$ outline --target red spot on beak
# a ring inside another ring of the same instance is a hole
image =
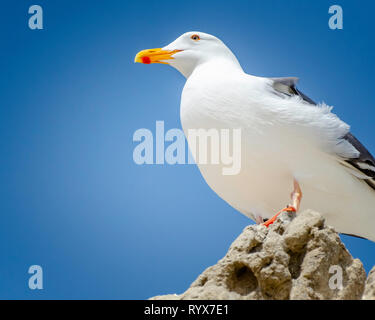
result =
[[[145,57],[142,57],[142,63],[146,64],[150,64],[151,63],[151,59],[147,56],[143,56]]]

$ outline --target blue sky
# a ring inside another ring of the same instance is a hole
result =
[[[230,244],[250,221],[223,201],[207,186],[196,167],[192,165],[137,166],[133,161],[133,132],[141,127],[155,131],[155,120],[164,120],[166,129],[180,128],[179,104],[184,78],[173,69],[163,65],[146,66],[133,63],[134,55],[141,49],[164,46],[186,31],[197,30],[213,34],[221,38],[234,52],[247,72],[262,76],[297,76],[301,78],[299,88],[313,99],[335,106],[334,111],[345,121],[352,125],[352,131],[374,154],[375,150],[374,116],[375,108],[373,89],[375,65],[374,29],[373,16],[375,5],[369,1],[292,1],[285,0],[221,1],[61,1],[2,1],[1,13],[0,88],[0,210],[1,214],[0,233],[0,299],[142,299],[159,294],[181,292],[207,267],[215,263],[225,254]],[[367,272],[375,263],[375,243],[343,236],[344,243],[354,256],[362,260]],[[344,9],[344,29],[333,31],[328,28],[328,7],[339,3]],[[42,265],[44,274],[44,289],[32,291],[28,287],[28,267],[33,264]],[[28,7],[33,4],[42,5],[44,12],[44,30],[28,29]]]

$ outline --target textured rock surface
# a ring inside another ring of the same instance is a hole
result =
[[[363,299],[368,300],[375,300],[375,266],[370,272],[366,282],[364,296],[363,294]]]
[[[172,295],[158,296],[150,299],[174,300],[179,299],[362,299],[375,299],[375,267],[368,278],[364,295],[366,276],[362,263],[357,259],[353,259],[341,241],[335,230],[325,224],[324,219],[320,214],[313,211],[307,210],[295,216],[286,212],[281,214],[275,223],[268,228],[260,225],[253,225],[246,227],[242,233],[233,243],[224,258],[215,265],[207,269],[195,280],[187,291],[180,295]],[[343,286],[338,286],[341,277]]]

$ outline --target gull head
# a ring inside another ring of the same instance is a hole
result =
[[[147,49],[139,52],[135,57],[135,62],[146,64],[159,63],[168,64],[175,68],[186,77],[189,77],[197,67],[206,63],[215,62],[221,65],[230,64],[240,68],[239,64],[236,58],[229,48],[219,39],[217,37],[201,32],[192,31],[184,34],[168,45],[162,48]]]

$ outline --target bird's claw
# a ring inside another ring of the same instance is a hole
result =
[[[295,207],[291,206],[288,205],[288,206],[284,208],[277,213],[271,218],[267,220],[267,221],[262,224],[263,225],[267,227],[268,227],[275,222],[278,216],[283,212],[295,212],[297,211]]]

